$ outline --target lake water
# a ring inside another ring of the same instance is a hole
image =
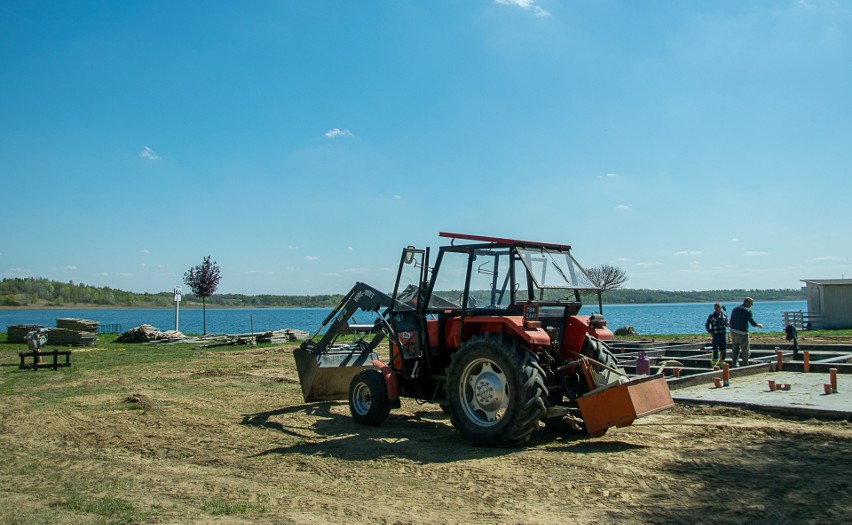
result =
[[[614,331],[618,327],[629,325],[634,327],[639,334],[704,334],[704,322],[713,309],[711,303],[681,303],[676,304],[604,305],[603,311],[609,327]],[[331,310],[330,308],[256,308],[226,309],[216,308],[207,310],[207,333],[249,333],[253,327],[255,332],[291,328],[314,332]],[[38,324],[52,328],[57,318],[84,318],[98,321],[102,324],[120,324],[122,332],[143,324],[150,324],[164,331],[174,328],[174,309],[57,309],[53,310],[0,310],[0,331],[5,331],[6,326],[14,324]],[[765,325],[764,330],[752,329],[756,331],[782,331],[782,311],[807,310],[806,301],[776,301],[772,302],[756,302],[752,308],[756,321]],[[181,309],[178,327],[183,333],[202,334],[202,309]],[[584,306],[580,314],[589,314],[596,311],[596,307]],[[363,313],[357,320],[364,323],[372,321],[368,313]],[[739,303],[724,303],[729,313]]]

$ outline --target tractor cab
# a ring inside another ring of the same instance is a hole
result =
[[[602,341],[613,338],[601,313],[600,289],[572,255],[570,246],[454,233],[440,233],[441,237],[452,238],[451,244],[440,248],[434,267],[430,266],[428,249],[423,250],[409,246],[403,250],[393,296],[392,323],[407,332],[417,329],[428,336],[418,342],[422,348],[431,348],[438,357],[452,351],[471,336],[498,328],[507,330],[509,325],[523,327],[523,334],[533,334],[532,326],[548,336],[548,345],[553,341],[578,349],[587,333]],[[591,316],[578,316],[584,296],[596,296],[599,311]],[[528,338],[528,343],[534,345],[537,338]]]

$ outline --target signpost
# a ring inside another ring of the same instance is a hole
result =
[[[180,287],[175,287],[174,290],[175,312],[175,331],[179,331],[179,306],[181,299],[182,291]]]

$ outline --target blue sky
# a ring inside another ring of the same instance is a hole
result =
[[[852,3],[825,0],[729,1],[619,1],[483,0],[455,1],[49,2],[0,0],[0,277],[38,276],[142,292],[171,291],[188,269],[210,254],[223,271],[219,292],[289,294],[345,293],[357,279],[388,289],[403,246],[440,246],[439,230],[572,244],[582,265],[615,264],[629,272],[628,287],[678,290],[799,287],[800,279],[852,277],[852,187]]]

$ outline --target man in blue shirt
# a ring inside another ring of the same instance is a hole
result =
[[[732,347],[732,367],[738,367],[738,358],[741,354],[741,365],[746,367],[749,363],[749,325],[763,329],[763,325],[754,321],[753,314],[750,308],[753,304],[753,299],[749,297],[745,297],[742,305],[735,307],[732,311],[730,318],[730,327]]]

